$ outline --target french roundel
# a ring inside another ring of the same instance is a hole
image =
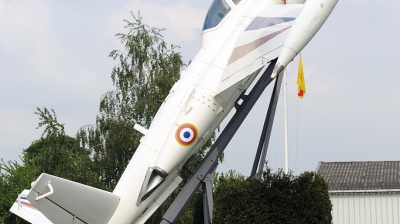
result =
[[[185,146],[189,146],[194,143],[197,137],[198,132],[196,127],[192,124],[188,123],[183,123],[185,124],[180,125],[176,131],[175,136],[176,140],[180,145]]]

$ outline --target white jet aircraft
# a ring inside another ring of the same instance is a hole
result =
[[[108,192],[43,173],[32,184],[31,189],[23,192],[26,197],[19,197],[10,211],[33,223],[88,223],[92,224],[111,223],[119,224],[130,223],[144,223],[174,190],[182,180],[179,174],[183,166],[191,156],[197,152],[231,110],[239,97],[250,85],[260,72],[278,57],[271,79],[275,78],[301,51],[319,30],[339,0],[213,0],[204,22],[200,50],[186,70],[182,71],[180,80],[174,84],[163,104],[158,111],[148,130],[136,124],[135,128],[144,135],[139,146],[113,192]]]

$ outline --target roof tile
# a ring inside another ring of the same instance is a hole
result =
[[[368,161],[364,162],[320,162],[316,172],[323,177],[329,183],[329,190],[370,190],[393,189],[400,189],[400,161]]]

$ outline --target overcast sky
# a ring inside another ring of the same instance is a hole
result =
[[[74,136],[79,127],[94,123],[101,95],[113,88],[110,76],[111,71],[116,62],[107,56],[112,49],[124,49],[114,35],[119,32],[124,32],[124,19],[131,19],[129,11],[136,12],[140,10],[144,20],[149,25],[168,29],[163,33],[167,42],[181,46],[180,50],[186,63],[193,58],[199,47],[201,27],[211,0],[193,1],[172,0],[168,1],[155,0],[97,1],[0,0],[0,157],[6,160],[18,159],[24,149],[41,136],[43,129],[37,129],[38,118],[34,113],[37,107],[54,108],[59,121],[65,124],[67,134]],[[298,58],[288,67],[288,106],[290,169],[297,173],[309,170],[314,171],[319,161],[368,161],[400,159],[400,74],[400,34],[397,28],[399,2],[341,0],[323,27],[302,53],[307,92],[303,99],[298,100],[296,83]],[[218,169],[221,173],[234,168],[246,176],[250,172],[272,88],[268,88],[227,149],[225,155],[225,161]],[[267,157],[271,168],[283,168],[283,107],[281,98],[279,102]]]

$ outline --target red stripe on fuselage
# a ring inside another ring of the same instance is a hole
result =
[[[39,210],[37,208],[30,203],[22,201],[20,202],[22,206],[23,205],[32,209]],[[15,203],[19,204],[18,203],[18,201],[17,199]]]
[[[290,26],[283,29],[268,35],[259,39],[253,41],[247,44],[237,47],[234,49],[230,58],[228,64],[229,65],[238,60],[242,58],[248,54],[252,51],[256,49],[270,40],[275,37],[282,33],[292,27]]]

